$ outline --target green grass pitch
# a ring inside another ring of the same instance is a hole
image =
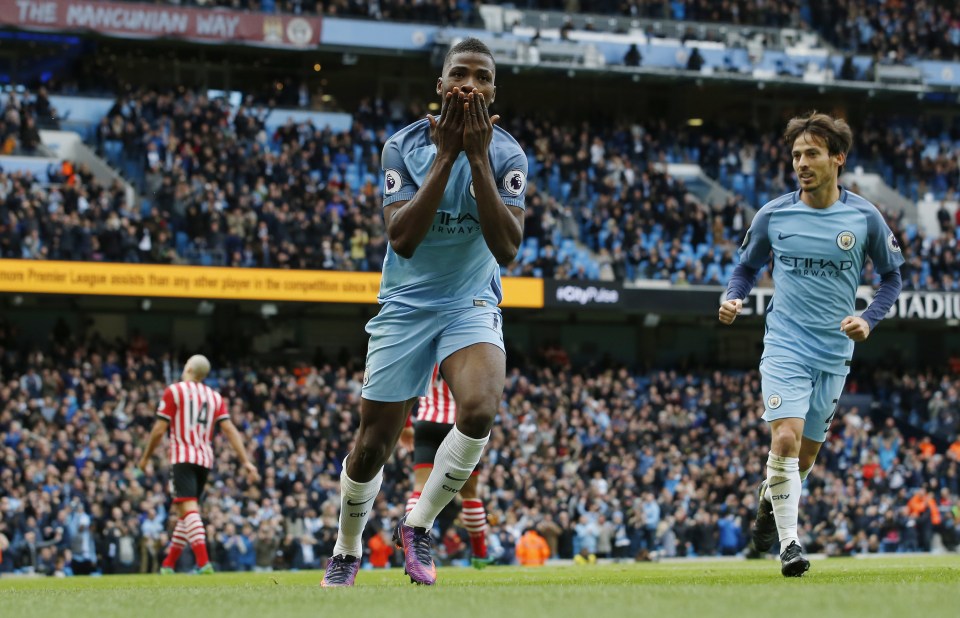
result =
[[[787,580],[779,574],[779,561],[768,560],[748,562],[706,561],[664,564],[631,564],[534,568],[491,568],[484,571],[442,567],[437,587],[413,587],[400,570],[361,571],[354,589],[323,590],[318,585],[321,572],[223,573],[210,576],[116,576],[95,578],[45,579],[0,578],[0,616],[7,618],[55,617],[84,618],[172,618],[240,618],[301,617],[322,618],[413,617],[555,618],[564,617],[597,618],[628,616],[659,617],[761,617],[766,618],[889,617],[906,618],[960,617],[960,555],[859,560],[833,559],[814,561],[812,569],[804,578]]]

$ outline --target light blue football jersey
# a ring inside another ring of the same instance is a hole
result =
[[[440,311],[483,304],[498,305],[502,300],[500,268],[482,236],[470,166],[465,153],[461,152],[454,164],[433,224],[410,260],[399,256],[388,243],[378,298],[380,303],[394,302],[417,308]],[[389,139],[383,148],[382,165],[384,171],[383,206],[413,198],[426,176],[436,156],[437,149],[430,139],[429,120],[423,119],[404,128]],[[527,159],[521,147],[507,131],[495,126],[489,154],[500,196],[506,205],[524,208],[527,170]]]
[[[865,259],[868,255],[881,275],[899,269],[904,261],[896,239],[876,207],[861,196],[841,189],[839,201],[824,209],[815,209],[801,201],[799,191],[782,196],[768,203],[757,212],[740,249],[740,262],[754,269],[763,268],[773,250],[774,295],[767,308],[764,356],[787,356],[823,371],[844,375],[848,372],[854,344],[840,329],[841,320],[855,312],[855,297]]]

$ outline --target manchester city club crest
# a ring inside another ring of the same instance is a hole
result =
[[[850,231],[842,231],[837,237],[837,244],[839,248],[845,251],[851,250],[856,245],[856,236]]]
[[[776,394],[771,394],[767,401],[767,407],[773,410],[778,409],[782,403],[782,399],[780,395]]]

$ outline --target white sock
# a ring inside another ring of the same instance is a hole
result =
[[[800,495],[801,491],[801,481],[799,469],[799,458],[781,457],[771,453],[768,457],[767,466],[767,480],[781,547],[785,548],[793,541],[799,542],[797,531],[797,525]]]
[[[341,495],[341,509],[340,513],[338,535],[333,555],[349,554],[358,558],[362,557],[362,534],[373,508],[374,501],[379,492],[383,476],[382,467],[373,479],[365,483],[359,483],[352,480],[347,476],[345,457],[340,477]]]
[[[801,483],[805,482],[805,481],[811,472],[814,466],[812,464],[810,467],[804,470],[800,470],[800,477]],[[765,490],[763,497],[767,502],[772,501],[771,493],[768,485]]]
[[[489,435],[480,439],[474,439],[464,435],[455,425],[447,435],[439,448],[435,457],[434,466],[415,507],[407,516],[406,525],[431,529],[435,519],[440,512],[454,497],[469,478],[479,461],[485,446],[489,439]]]

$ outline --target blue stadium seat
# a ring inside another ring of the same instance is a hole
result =
[[[529,152],[527,153],[528,169],[528,178],[532,178],[537,176],[539,174],[541,167],[540,163],[537,160],[535,155]]]
[[[360,176],[355,167],[351,166],[346,172],[344,182],[348,184],[355,190],[359,189],[361,185]]]
[[[904,230],[907,240],[911,242],[916,239],[918,229],[916,224],[911,223],[906,225]]]
[[[733,192],[740,194],[744,194],[746,187],[745,179],[743,175],[738,173],[731,176],[731,188]]]
[[[177,253],[182,256],[188,251],[189,247],[189,239],[186,233],[181,231],[178,231],[175,236],[175,249]]]
[[[560,177],[558,173],[553,173],[555,174],[551,174],[547,182],[547,189],[549,194],[558,199],[560,199],[561,193],[561,182]]]

